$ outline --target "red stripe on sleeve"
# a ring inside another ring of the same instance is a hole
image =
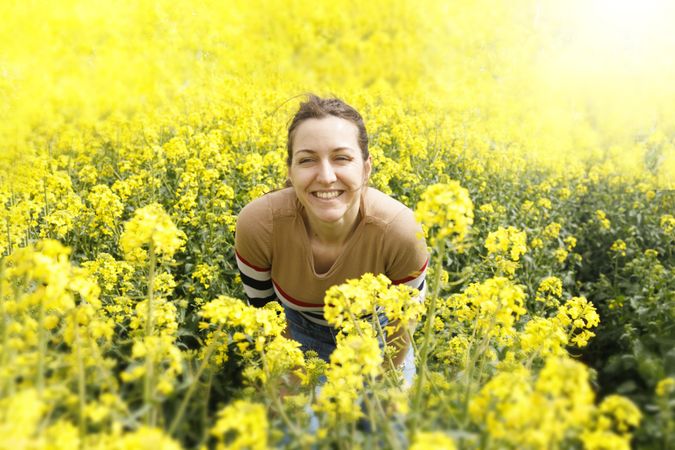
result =
[[[427,258],[427,259],[422,267],[411,275],[399,280],[392,280],[392,284],[400,284],[405,283],[414,279],[420,276],[420,275],[426,268],[428,264],[429,260],[429,258]]]
[[[291,303],[298,305],[296,306],[307,307],[322,307],[324,303],[320,304],[306,303],[298,300],[294,298],[289,295],[273,280],[271,281],[275,284],[274,285],[279,292],[281,294],[282,294],[285,299]]]
[[[261,268],[254,265],[249,262],[245,259],[235,250],[236,256],[245,264],[249,267],[259,272],[265,272],[270,270],[270,268]]]

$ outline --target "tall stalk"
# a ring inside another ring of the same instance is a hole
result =
[[[0,363],[4,367],[8,367],[9,355],[8,341],[9,337],[8,332],[9,320],[5,305],[3,289],[4,281],[4,260],[0,260],[0,305],[2,320],[1,326],[2,328],[2,351]],[[2,391],[0,391],[0,395],[6,394],[6,390],[7,386],[4,379],[2,381]]]
[[[41,298],[39,303],[38,318],[38,366],[36,376],[36,386],[41,399],[44,390],[45,378],[45,369],[46,347],[46,330],[44,325],[45,313],[44,298]]]
[[[148,408],[146,414],[146,423],[151,426],[154,426],[155,416],[154,412],[155,408],[152,390],[154,382],[154,352],[152,349],[151,338],[154,334],[153,313],[154,315],[154,283],[156,259],[153,241],[151,241],[149,247],[149,268],[147,298],[146,323],[145,335],[146,347],[146,373],[144,387],[144,405]]]
[[[434,266],[434,272],[433,291],[431,295],[429,309],[426,320],[420,352],[417,377],[415,381],[415,396],[413,400],[413,413],[410,430],[415,430],[420,411],[420,407],[422,398],[422,388],[426,375],[427,361],[430,349],[433,332],[433,325],[435,317],[437,304],[437,299],[440,289],[440,281],[446,247],[445,240],[441,240],[438,249],[437,259]]]
[[[86,405],[86,385],[85,370],[82,352],[82,345],[79,327],[77,320],[77,312],[74,313],[73,318],[75,329],[75,341],[78,370],[78,393],[79,401],[78,424],[80,443],[80,448],[83,448],[86,435],[86,417],[85,413]]]
[[[222,329],[219,327],[214,334],[217,334],[212,339],[204,354],[202,361],[195,375],[194,380],[190,385],[180,404],[177,412],[168,429],[168,435],[172,436],[184,414],[187,406],[198,384],[202,374],[208,365],[211,354],[215,350],[218,339]],[[209,385],[210,387],[210,382],[212,374],[209,378]]]

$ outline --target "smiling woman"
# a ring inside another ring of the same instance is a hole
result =
[[[421,231],[411,210],[401,203],[368,185],[372,162],[368,152],[368,138],[363,120],[356,110],[339,99],[324,99],[311,95],[300,106],[288,129],[287,162],[290,187],[267,194],[249,203],[238,216],[235,244],[237,262],[246,293],[252,306],[261,306],[270,301],[280,300],[286,313],[288,335],[302,344],[303,350],[314,350],[326,361],[336,346],[336,330],[329,326],[323,315],[324,297],[328,288],[367,273],[384,274],[395,284],[404,283],[420,291],[419,301],[423,300],[428,253]],[[403,369],[408,382],[414,374],[414,358],[408,334],[402,330],[386,338],[386,343],[395,345],[394,364]],[[384,325],[389,320],[381,313],[380,322]]]

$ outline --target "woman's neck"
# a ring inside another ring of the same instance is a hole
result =
[[[341,220],[334,222],[327,223],[312,219],[304,210],[303,217],[310,239],[325,245],[336,246],[343,245],[349,238],[358,225],[360,217],[360,205],[357,204],[353,211],[349,211]]]

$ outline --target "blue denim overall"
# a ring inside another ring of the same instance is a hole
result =
[[[337,331],[333,327],[316,324],[307,319],[295,310],[289,308],[284,306],[288,327],[292,338],[300,343],[302,351],[312,350],[316,351],[321,359],[329,362],[331,354],[336,347],[336,339]],[[405,357],[402,372],[404,379],[404,387],[410,387],[416,372],[414,350],[411,345]],[[387,317],[381,312],[379,319],[382,330],[387,325],[388,321]],[[384,348],[384,343],[381,339],[380,344],[380,348]]]

